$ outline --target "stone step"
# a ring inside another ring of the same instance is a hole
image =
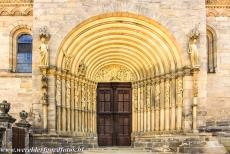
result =
[[[122,148],[116,147],[105,147],[107,148],[102,148],[90,149],[83,152],[83,154],[149,154],[153,152],[145,150],[142,148],[131,148],[125,147],[127,148],[121,147]],[[158,154],[157,152],[156,154]]]
[[[85,154],[98,154],[102,153],[102,154],[106,153],[113,154],[113,153],[115,154],[119,153],[120,154],[150,154],[148,153],[152,151],[144,150],[146,149],[142,148],[137,147],[139,148],[127,147],[119,147],[115,146],[117,147],[103,147],[91,149],[89,149],[83,152]]]

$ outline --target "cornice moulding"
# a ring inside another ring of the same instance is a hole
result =
[[[0,16],[32,16],[33,14],[33,0],[0,0]]]
[[[206,7],[209,8],[230,8],[230,0],[206,0]]]

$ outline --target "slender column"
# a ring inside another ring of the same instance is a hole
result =
[[[82,120],[83,122],[82,109],[82,83],[83,85],[82,80],[83,79],[79,78],[79,108],[78,106],[79,112],[79,132],[82,132],[83,128],[82,130],[83,125],[82,127],[83,123]]]
[[[66,112],[67,116],[67,130],[69,133],[71,129],[70,125],[71,121],[70,110],[71,94],[71,88],[70,75],[67,76],[66,89],[66,102],[67,114]]]
[[[147,112],[146,115],[147,113],[147,132],[150,132],[151,130],[151,110],[150,112],[151,108],[151,80],[149,80],[151,79],[147,80],[147,93],[146,91],[147,95],[147,99],[146,97],[147,101],[146,99],[147,105],[147,110],[146,108]]]
[[[87,105],[88,103],[87,108],[87,124],[88,130],[87,128],[88,133],[91,132],[91,94],[92,96],[91,89],[91,85],[89,80],[87,83],[88,98],[86,99],[88,100]]]
[[[75,77],[71,76],[71,124],[70,122],[71,126],[71,131],[74,132],[75,128],[74,130],[75,124],[74,126],[75,120],[75,84],[74,86],[75,83],[74,78]]]
[[[161,95],[160,86],[160,82],[158,78],[156,79],[155,94],[155,130],[158,131],[160,130],[160,93]]]
[[[173,131],[175,130],[176,116],[176,103],[175,105],[176,99],[176,87],[175,83],[176,84],[175,80],[175,76],[172,76],[171,81],[171,89],[170,87],[171,91],[171,95],[170,108],[170,118],[171,116],[170,121],[170,130]]]
[[[164,100],[165,104],[165,131],[169,131],[169,117],[170,119],[169,115],[169,111],[170,99],[170,83],[169,76],[166,76],[165,85],[165,102]]]
[[[89,103],[88,112],[89,112],[88,115],[88,132],[90,132],[91,134],[92,130],[92,101],[93,103],[92,97],[93,93],[92,88],[92,84],[89,80],[88,87],[88,94],[89,92],[88,97],[89,102],[87,103]]]
[[[78,111],[79,113],[78,109],[79,99],[79,83],[78,78],[75,78],[75,92],[74,90],[75,94],[75,102],[74,106],[75,112],[74,117],[75,115],[75,132],[79,132],[79,119],[78,121],[79,117]]]
[[[81,99],[82,103],[82,132],[85,132],[85,122],[86,124],[85,117],[85,82],[83,78],[82,81],[82,90],[81,91],[82,95]]]
[[[43,129],[46,131],[48,131],[48,104],[49,106],[48,101],[48,75],[47,77],[48,66],[40,66],[41,76],[42,74],[41,81],[41,86],[42,84],[41,88],[42,94],[41,99],[43,114]]]
[[[147,86],[147,81],[145,81],[147,80],[143,81],[143,132],[146,132],[147,130],[147,88],[146,90]]]
[[[93,86],[94,87],[93,90],[93,132],[96,133],[97,131],[97,122],[96,117],[97,119],[96,114],[96,104],[97,102],[96,97],[97,85],[95,82]]]
[[[164,101],[164,87],[165,89],[164,85],[164,81],[163,77],[159,80],[161,80],[160,85],[161,89],[160,90],[161,92],[160,99],[161,97],[160,102],[160,131],[163,131],[165,127],[164,122],[165,117],[164,116],[164,106],[165,108]]]
[[[96,120],[94,120],[94,114],[95,114],[96,117],[96,112],[94,113],[94,105],[96,110],[96,85],[92,80],[92,133],[96,133],[95,132],[96,129],[93,127],[96,127],[96,123],[94,126],[94,122],[96,122]]]
[[[138,118],[138,132],[141,132],[141,121],[142,123],[141,116],[141,83],[140,82],[137,83],[138,85],[137,84],[138,88],[138,112],[137,110]]]
[[[140,93],[141,91],[140,96],[140,110],[141,116],[140,120],[141,126],[141,132],[145,131],[144,130],[144,82],[141,82],[140,85]]]
[[[193,112],[192,116],[193,132],[197,132],[197,107],[198,91],[198,78],[199,68],[195,68],[192,70],[193,80],[193,99],[192,112]]]
[[[61,76],[60,72],[57,73],[56,86],[56,99],[57,115],[57,131],[60,132],[61,130],[61,121],[62,123],[61,118],[61,89],[62,89],[61,85],[62,87],[61,83],[62,85],[61,80]]]
[[[89,121],[88,121],[89,107],[89,99],[88,95],[89,97],[88,92],[89,92],[88,89],[88,82],[89,81],[85,80],[85,87],[84,85],[85,88],[84,89],[85,101],[84,100],[85,104],[85,132],[88,132],[89,126],[88,125]]]
[[[183,78],[182,76],[178,76],[177,79],[176,88],[177,86],[176,90],[177,88],[176,92],[177,96],[176,97],[176,113],[177,111],[176,116],[176,128],[179,132],[182,128],[182,113],[183,97]]]
[[[66,123],[67,119],[66,116],[67,118],[66,113],[66,73],[65,71],[62,75],[62,115],[61,113],[62,119],[62,131],[65,132],[66,132]]]
[[[155,84],[153,78],[151,81],[151,86],[150,84],[151,88],[151,94],[150,92],[151,96],[151,132],[155,131]]]
[[[132,125],[133,131],[133,133],[136,133],[137,129],[137,125],[138,121],[136,120],[138,120],[137,113],[137,107],[138,109],[137,104],[138,106],[137,102],[138,104],[137,100],[138,102],[137,97],[137,83],[133,83],[133,91],[132,89],[133,97],[132,95],[133,102],[133,106],[132,104],[133,108],[132,110],[133,114],[132,118],[133,117],[132,119],[134,121],[132,122],[133,126]]]

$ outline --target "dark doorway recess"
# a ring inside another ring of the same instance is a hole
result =
[[[132,113],[131,108],[132,110],[132,104],[131,102],[132,98],[131,83],[99,83],[97,89],[97,125],[98,141],[98,145],[101,146],[130,146],[131,144],[131,123]]]

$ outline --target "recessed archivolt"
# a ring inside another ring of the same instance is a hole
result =
[[[168,73],[173,72],[183,67],[183,59],[181,56],[181,51],[172,35],[158,23],[145,17],[128,13],[113,13],[109,14],[105,14],[90,18],[72,30],[66,37],[59,48],[59,53],[57,59],[57,66],[59,70],[64,70],[64,52],[71,57],[71,68],[69,68],[72,74],[76,74],[80,63],[83,59],[87,67],[86,77],[93,80],[96,74],[103,68],[108,65],[118,64],[122,65],[134,73],[138,80]]]

